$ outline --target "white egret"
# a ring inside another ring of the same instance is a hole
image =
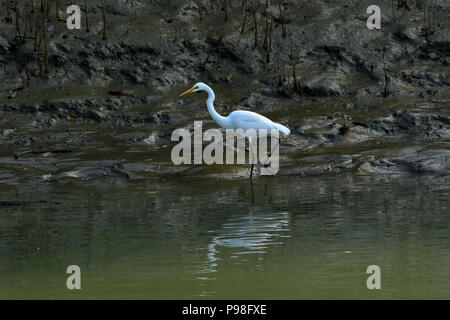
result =
[[[207,85],[201,82],[195,84],[192,88],[180,94],[180,96],[183,96],[193,92],[198,92],[203,91],[207,93],[208,97],[206,101],[206,105],[209,113],[214,120],[224,129],[241,129],[245,131],[249,129],[255,129],[256,131],[260,129],[265,129],[269,130],[274,129],[286,135],[290,135],[290,129],[285,126],[275,122],[257,113],[243,110],[237,110],[232,112],[226,117],[219,115],[214,108],[213,104],[215,97],[213,90]],[[254,164],[252,164],[250,178],[252,178]],[[250,137],[247,137],[250,141]]]

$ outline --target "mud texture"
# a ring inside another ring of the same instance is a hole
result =
[[[206,111],[203,94],[180,99],[177,95],[199,81],[210,84],[216,92],[216,107],[219,113],[226,114],[237,109],[253,110],[291,128],[292,134],[281,141],[281,175],[312,175],[351,172],[359,174],[448,174],[450,167],[450,22],[448,1],[406,1],[406,5],[398,5],[398,1],[378,1],[382,15],[381,30],[369,30],[366,26],[368,1],[228,1],[112,1],[105,1],[106,32],[100,2],[87,1],[88,31],[86,27],[86,10],[82,2],[81,30],[69,30],[62,14],[70,3],[61,0],[57,11],[53,0],[42,33],[43,12],[29,3],[10,1],[10,22],[6,1],[0,1],[0,181],[9,183],[95,177],[136,178],[153,176],[164,179],[181,174],[195,175],[204,174],[222,178],[247,177],[248,167],[174,166],[170,163],[171,133],[176,128],[192,128],[193,120],[206,120],[209,127],[217,127]],[[71,149],[69,154],[43,153],[14,158],[14,154],[31,150],[50,150]]]

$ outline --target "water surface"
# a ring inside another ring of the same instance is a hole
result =
[[[252,183],[245,179],[221,180],[192,175],[163,179],[154,178],[138,180],[116,179],[93,179],[80,183],[76,180],[53,181],[37,185],[0,186],[3,201],[20,199],[23,203],[4,203],[0,208],[0,299],[30,299],[41,298],[72,299],[99,298],[150,299],[282,299],[351,298],[362,299],[401,298],[450,298],[449,270],[450,256],[448,205],[450,191],[448,177],[428,175],[409,177],[382,176],[378,177],[347,174],[327,177],[259,177]],[[73,264],[80,266],[82,274],[82,289],[71,291],[66,288],[66,267]],[[381,266],[381,290],[368,290],[366,286],[366,268],[373,264]]]

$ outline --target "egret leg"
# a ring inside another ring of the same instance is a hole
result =
[[[249,154],[249,160],[251,164],[250,179],[252,179],[254,166],[254,159],[253,149],[251,147],[252,140],[250,136],[246,136],[246,137],[248,141],[248,150],[247,150]]]
[[[269,152],[268,156],[268,160],[269,160],[270,157],[271,159],[272,153],[273,152]],[[279,141],[281,140],[278,140],[277,143],[276,148],[273,149],[275,149],[279,147]],[[268,166],[268,162],[270,161],[268,161],[264,164],[264,167],[267,167]]]

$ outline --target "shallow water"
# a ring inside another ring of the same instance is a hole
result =
[[[260,177],[252,183],[245,179],[220,180],[203,177],[185,176],[168,179],[154,178],[135,180],[101,178],[80,182],[76,180],[51,181],[38,185],[0,186],[3,201],[20,199],[21,205],[4,202],[0,209],[0,298],[50,298],[201,299],[205,298],[222,299],[259,298],[263,299],[344,298],[370,299],[393,298],[449,298],[450,284],[448,273],[450,260],[449,223],[448,219],[450,190],[448,177],[424,175],[409,178],[392,176],[370,177],[347,174],[330,177]],[[81,266],[81,291],[66,289],[66,267],[73,264]],[[368,290],[366,268],[374,264],[381,267],[381,290]]]

